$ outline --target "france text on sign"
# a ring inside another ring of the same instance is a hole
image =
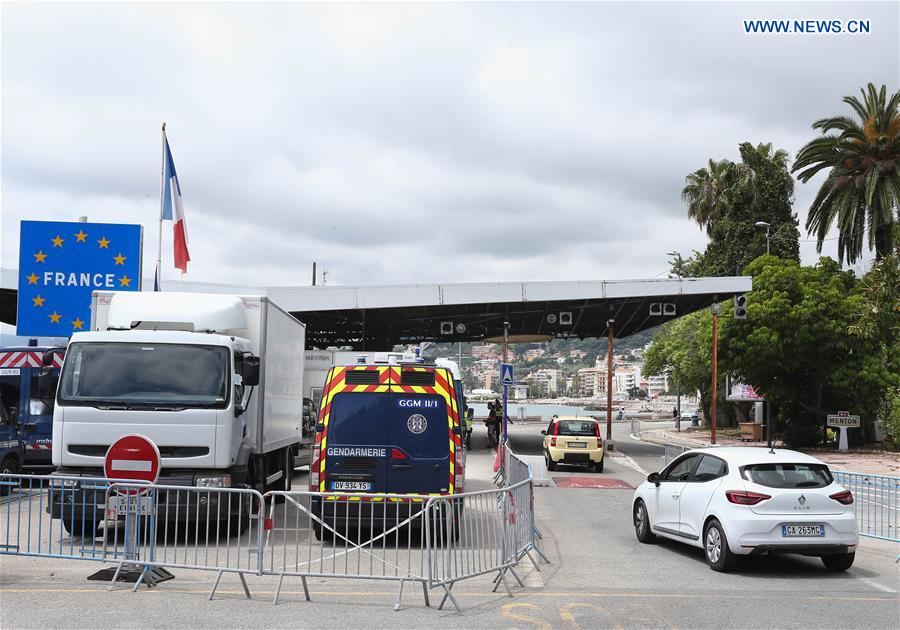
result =
[[[513,372],[513,365],[505,363],[501,363],[500,366],[501,385],[510,386],[514,385]]]
[[[860,426],[860,416],[856,415],[839,414],[827,415],[827,426],[838,428],[841,427],[846,427],[851,428]]]
[[[76,331],[89,329],[91,294],[93,290],[140,291],[142,229],[141,225],[66,222],[21,221],[17,317],[17,334],[23,336],[65,337]]]

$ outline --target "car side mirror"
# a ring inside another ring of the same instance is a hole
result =
[[[547,431],[546,430],[542,430],[541,433],[541,435],[547,435]]]
[[[249,353],[244,355],[242,365],[242,373],[243,385],[247,387],[253,387],[259,385],[260,371],[260,358]]]
[[[654,483],[656,487],[659,487],[660,483],[660,479],[659,474],[658,472],[653,472],[648,475],[647,480],[648,482],[653,483]]]

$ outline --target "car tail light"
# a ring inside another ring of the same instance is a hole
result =
[[[750,506],[755,505],[763,501],[771,498],[771,496],[765,494],[747,491],[733,490],[729,490],[724,493],[729,502],[740,505],[746,505]]]
[[[319,446],[315,446],[312,451],[310,471],[310,489],[313,491],[319,491],[319,484],[320,454],[321,450]]]
[[[408,457],[400,450],[396,448],[392,448],[391,453],[391,460],[404,460]]]
[[[595,423],[595,434],[597,441],[597,448],[601,448],[602,446],[602,440],[599,423]]]
[[[555,447],[557,446],[557,438],[554,434],[554,436],[552,436],[550,442],[550,446]]]
[[[830,495],[830,498],[844,505],[851,505],[854,500],[852,494],[849,490],[846,490]]]

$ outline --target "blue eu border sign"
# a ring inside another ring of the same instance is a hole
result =
[[[68,336],[76,331],[89,329],[91,298],[93,290],[140,291],[141,276],[142,225],[64,222],[21,221],[17,317],[17,334],[21,336]]]

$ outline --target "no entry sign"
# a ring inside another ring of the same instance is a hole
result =
[[[147,437],[137,434],[132,434],[121,438],[111,445],[106,454],[104,465],[106,477],[112,479],[118,479],[131,480],[154,483],[158,480],[160,469],[160,454],[156,445]]]

